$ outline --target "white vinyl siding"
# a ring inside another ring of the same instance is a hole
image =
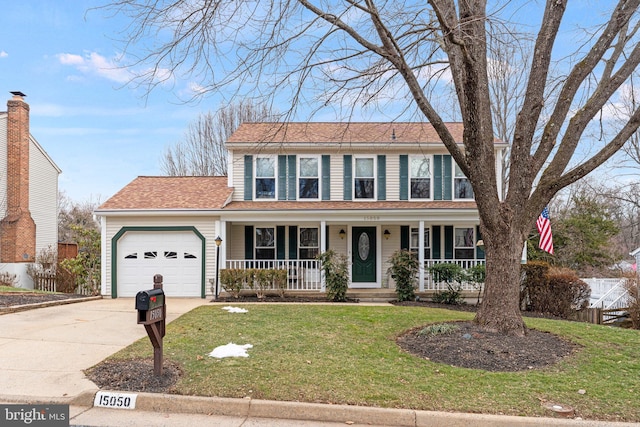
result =
[[[30,165],[29,208],[33,219],[36,225],[36,255],[42,250],[50,247],[57,251],[58,234],[57,225],[58,178],[59,170],[53,165],[48,157],[37,143],[31,140],[30,145],[29,161]]]
[[[400,200],[399,158],[399,155],[386,155],[386,201],[396,201]]]
[[[344,173],[343,168],[343,155],[336,155],[338,156],[331,155],[331,163],[330,167],[331,177],[331,195],[330,200],[343,200],[344,190],[344,183],[342,178]]]
[[[233,174],[232,176],[233,182],[231,186],[234,187],[234,190],[232,198],[233,201],[244,201],[244,176],[245,172],[244,167],[244,154],[237,154],[233,153],[232,159],[233,163]]]

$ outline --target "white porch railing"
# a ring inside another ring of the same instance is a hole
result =
[[[436,281],[428,271],[430,267],[437,264],[448,263],[457,264],[463,269],[468,269],[476,266],[485,264],[485,259],[479,259],[455,260],[447,259],[432,259],[424,261],[424,291],[434,290],[437,291],[447,290],[447,282]],[[464,291],[479,291],[483,288],[483,283],[478,283],[467,281],[455,282],[455,286]]]
[[[288,285],[287,290],[295,291],[300,290],[315,290],[319,291],[323,290],[321,278],[320,262],[316,260],[226,260],[226,268],[233,269],[283,269],[287,270],[287,281]]]
[[[288,285],[287,290],[295,291],[300,290],[310,290],[323,291],[321,273],[321,266],[319,261],[315,260],[227,260],[225,268],[234,269],[286,269],[288,273],[287,281]],[[447,289],[447,284],[443,282],[437,282],[433,278],[427,271],[430,266],[441,263],[452,263],[460,265],[464,270],[480,264],[484,264],[486,260],[425,260],[424,265],[424,286],[419,288],[427,291],[432,290],[441,291]],[[480,291],[482,288],[482,284],[464,281],[454,283],[460,289],[466,291]]]

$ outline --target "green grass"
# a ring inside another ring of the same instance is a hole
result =
[[[525,319],[529,327],[552,332],[580,344],[582,348],[558,364],[546,369],[512,373],[499,373],[454,367],[429,361],[406,353],[396,345],[395,338],[408,329],[440,322],[471,319],[473,314],[446,310],[391,306],[285,305],[270,304],[266,305],[241,305],[250,311],[245,314],[230,314],[217,306],[204,306],[190,312],[168,325],[164,343],[164,357],[180,364],[185,372],[176,389],[178,394],[315,402],[429,410],[538,416],[550,416],[540,403],[551,402],[572,406],[578,416],[588,419],[627,421],[640,421],[640,332],[581,323],[533,319]],[[215,359],[207,356],[215,347],[229,343],[253,345],[248,358]],[[150,341],[145,337],[112,357],[121,359],[153,357]]]
[[[0,294],[1,292],[12,293],[52,293],[50,292],[42,291],[38,290],[22,288],[0,285]]]

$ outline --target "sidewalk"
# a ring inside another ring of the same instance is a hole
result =
[[[339,405],[268,401],[249,399],[233,399],[138,393],[135,410],[94,408],[93,403],[98,387],[84,376],[83,372],[138,339],[146,336],[144,326],[137,324],[134,299],[129,298],[97,300],[49,307],[0,315],[0,403],[57,403],[70,405],[71,425],[110,426],[192,426],[203,425],[256,427],[279,426],[343,426],[351,421],[353,426],[365,425],[427,427],[434,426],[575,426],[579,427],[628,426],[636,424],[585,421],[569,419],[512,417],[474,414],[458,414],[398,409],[373,408]],[[167,321],[171,321],[196,307],[210,303],[205,299],[176,299],[167,305]]]

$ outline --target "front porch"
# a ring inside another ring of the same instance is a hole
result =
[[[325,287],[321,267],[321,263],[317,260],[226,260],[225,269],[278,269],[287,271],[286,292],[290,294],[316,292],[325,293]],[[447,283],[436,280],[428,271],[430,266],[441,263],[450,263],[459,265],[463,269],[468,269],[485,263],[485,259],[446,260],[437,259],[424,260],[423,266],[420,270],[418,284],[416,291],[430,297],[435,292],[447,290]],[[355,287],[350,284],[348,293],[350,297],[362,300],[377,299],[384,299],[388,300],[395,299],[395,285],[392,278],[387,277],[382,286],[373,286],[369,288],[359,286]],[[468,299],[482,292],[482,283],[463,281],[454,283]],[[243,287],[243,291],[249,291],[250,287],[246,282]]]

